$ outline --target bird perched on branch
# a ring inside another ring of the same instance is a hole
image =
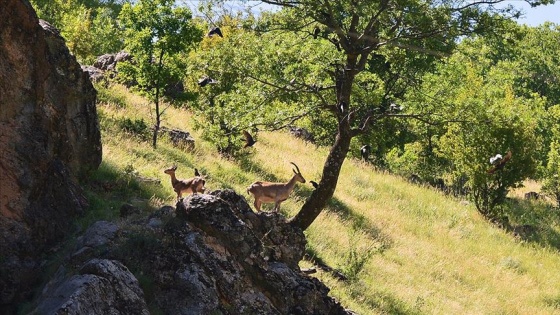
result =
[[[217,35],[223,38],[223,35],[219,27],[215,27],[211,29],[207,34],[208,37],[212,37],[213,35]]]
[[[208,84],[215,84],[219,82],[207,76],[202,78],[198,81],[198,85],[201,87],[203,87],[207,85]]]
[[[243,134],[245,138],[245,143],[244,148],[247,147],[252,147],[256,142],[248,131],[243,130]]]
[[[341,114],[343,114],[347,111],[348,107],[346,102],[344,101],[340,101],[339,105],[338,103],[338,108]]]
[[[201,177],[201,175],[197,168],[194,169],[195,173],[195,176],[200,177]]]
[[[490,163],[494,166],[488,170],[487,171],[488,174],[493,174],[498,170],[502,169],[505,165],[511,158],[512,156],[512,152],[508,151],[505,157],[504,156],[503,158],[501,154],[497,154],[496,156],[490,158]]]
[[[322,30],[318,27],[315,27],[313,33],[313,38],[316,39],[317,39],[317,38],[319,35],[321,31]]]
[[[389,110],[392,112],[398,112],[402,111],[403,107],[394,103],[390,104]]]
[[[315,189],[317,189],[319,185],[318,184],[318,183],[314,181],[310,181],[310,182]]]
[[[367,145],[363,145],[360,149],[360,152],[361,156],[364,161],[367,161],[371,150],[371,146],[366,144]]]

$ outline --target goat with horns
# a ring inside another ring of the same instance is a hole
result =
[[[273,211],[278,212],[281,204],[283,201],[287,200],[290,194],[294,189],[296,182],[306,183],[306,181],[302,175],[296,163],[290,162],[296,169],[293,169],[294,175],[287,183],[277,183],[258,181],[251,184],[247,189],[247,194],[252,193],[255,199],[254,204],[256,210],[260,212],[262,203],[276,203]]]

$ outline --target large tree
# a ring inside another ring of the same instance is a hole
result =
[[[202,37],[202,33],[192,22],[192,16],[189,9],[175,6],[175,0],[139,0],[133,4],[127,3],[123,7],[119,17],[125,28],[125,49],[133,55],[134,61],[129,63],[119,63],[119,75],[129,82],[136,82],[135,88],[149,98],[154,105],[155,119],[152,144],[156,148],[158,133],[160,128],[162,114],[161,103],[165,87],[174,81],[176,82],[183,74],[184,66],[178,54],[184,52]]]
[[[323,167],[322,177],[318,187],[306,201],[299,213],[290,221],[304,230],[315,220],[334,193],[342,165],[350,149],[352,139],[380,130],[376,128],[386,117],[412,117],[427,119],[416,114],[404,114],[391,110],[392,103],[398,103],[408,88],[413,86],[434,60],[447,55],[452,51],[461,36],[487,32],[499,33],[499,27],[503,19],[518,14],[512,7],[495,7],[502,0],[469,1],[443,0],[431,1],[415,0],[399,1],[392,0],[370,1],[343,0],[339,1],[319,0],[271,0],[262,2],[281,7],[280,18],[270,18],[258,31],[293,31],[300,39],[300,46],[311,40],[320,41],[330,46],[327,56],[336,55],[330,62],[319,61],[324,71],[316,71],[317,76],[300,76],[276,78],[267,75],[262,69],[245,75],[262,86],[295,93],[295,97],[300,96],[301,106],[309,108],[307,112],[332,121],[335,131],[331,149]],[[319,50],[300,58],[302,66],[310,63],[304,59],[315,59],[314,54],[325,53]],[[288,64],[276,63],[271,69],[298,68]],[[267,62],[284,61],[281,57]],[[368,90],[374,91],[375,97],[370,96]],[[310,65],[303,69],[314,69]]]

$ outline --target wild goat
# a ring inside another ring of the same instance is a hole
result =
[[[278,212],[280,207],[280,204],[287,199],[294,188],[297,181],[298,182],[305,183],[306,181],[302,175],[296,163],[290,162],[297,169],[293,169],[294,175],[287,183],[277,183],[257,181],[248,186],[247,193],[252,193],[255,199],[254,205],[256,210],[260,212],[262,203],[276,203],[273,211]]]
[[[192,193],[193,195],[197,193],[204,193],[205,189],[204,184],[205,186],[205,181],[204,177],[200,176],[196,176],[192,178],[185,180],[177,180],[175,173],[177,167],[176,165],[164,171],[164,173],[171,175],[171,182],[174,190],[177,194],[177,199],[181,198],[183,193]]]

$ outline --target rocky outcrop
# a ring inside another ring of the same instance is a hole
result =
[[[139,285],[138,281],[128,269],[119,262],[105,259],[92,259],[82,266],[75,276],[65,277],[67,273],[64,268],[59,269],[54,280],[45,289],[38,306],[31,314],[61,314],[70,315],[93,314],[149,314],[142,290]]]
[[[87,204],[76,178],[99,166],[101,159],[100,135],[95,104],[96,93],[87,75],[69,52],[57,30],[46,22],[39,20],[27,0],[7,0],[2,2],[0,13],[0,152],[0,254],[0,313],[9,311],[11,305],[28,298],[31,286],[39,279],[41,256],[70,231],[72,219],[85,210]]]
[[[297,265],[303,256],[306,242],[302,231],[289,225],[281,215],[276,213],[253,213],[245,199],[230,190],[190,196],[178,203],[175,211],[170,207],[164,207],[147,218],[117,225],[101,221],[90,228],[67,259],[58,276],[49,283],[37,303],[34,313],[65,314],[80,314],[73,311],[88,308],[88,314],[122,314],[142,314],[148,311],[170,314],[350,314],[328,295],[329,289],[318,280],[303,273]],[[133,311],[123,312],[133,304],[139,307]],[[101,292],[110,298],[99,299]],[[90,305],[92,300],[96,301],[95,307]],[[75,274],[65,270],[78,270]],[[144,291],[139,293],[137,285]]]
[[[92,66],[82,66],[82,68],[89,76],[92,82],[99,82],[103,80],[107,77],[110,78],[114,78],[116,72],[117,64],[120,62],[127,62],[132,61],[132,57],[128,52],[122,51],[115,54],[105,54],[98,57]]]

